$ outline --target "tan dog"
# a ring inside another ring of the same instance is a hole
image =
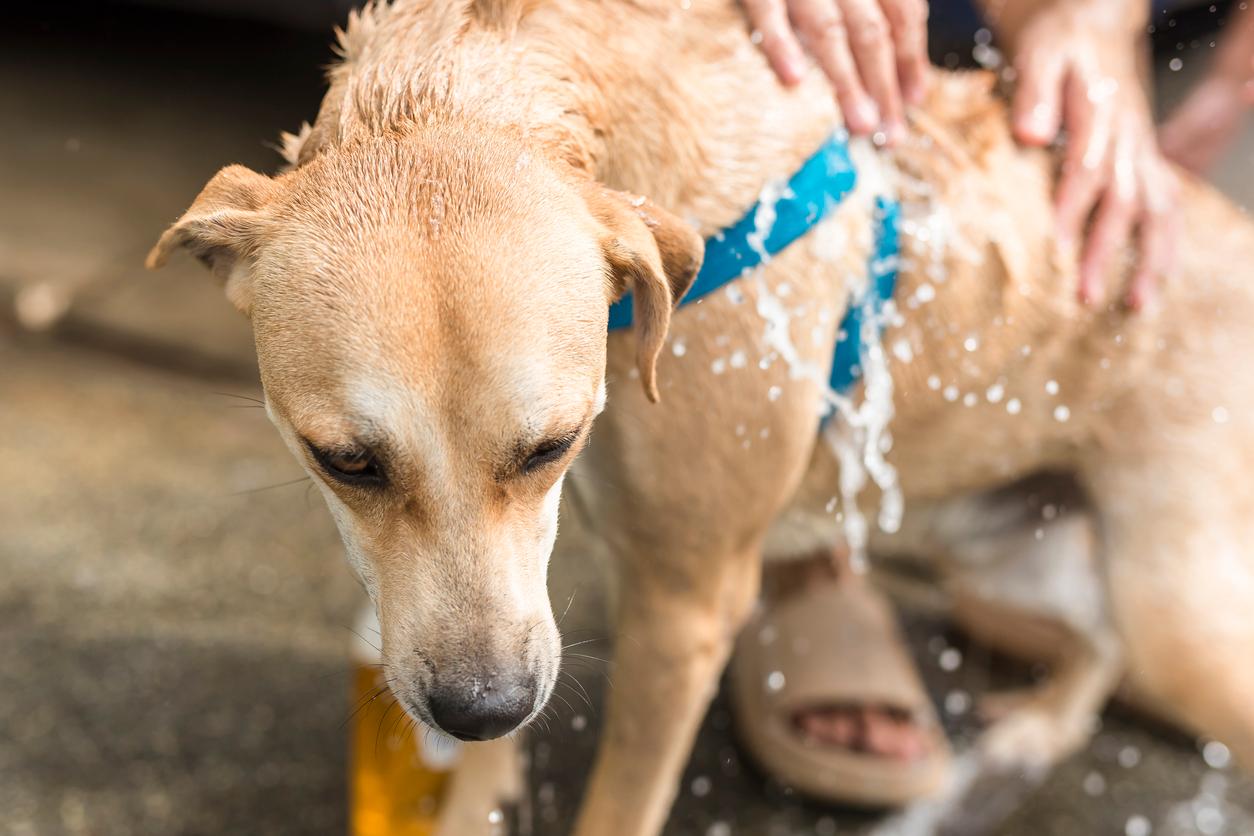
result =
[[[561,649],[544,585],[563,477],[609,399],[581,465],[594,474],[588,507],[623,569],[615,686],[600,753],[577,829],[582,836],[659,832],[692,740],[737,631],[756,599],[764,545],[774,521],[822,517],[835,491],[837,464],[817,434],[822,384],[850,284],[865,275],[873,191],[862,187],[829,219],[751,278],[671,315],[701,261],[701,239],[739,219],[769,180],[789,176],[829,133],[837,114],[817,77],[793,91],[780,90],[730,0],[579,3],[574,0],[400,0],[354,18],[317,122],[287,143],[292,169],[274,180],[236,166],[222,170],[151,254],[155,265],[183,245],[209,263],[253,324],[269,411],[284,438],[321,487],[381,620],[384,658],[396,695],[417,718],[465,738],[492,738],[528,722],[552,691]],[[886,335],[897,392],[893,455],[910,508],[1050,469],[1073,473],[1092,498],[1115,635],[1135,686],[1187,726],[1225,740],[1248,762],[1254,761],[1254,614],[1254,426],[1248,358],[1254,355],[1254,226],[1209,190],[1189,185],[1180,208],[1187,247],[1157,312],[1089,313],[1073,301],[1074,277],[1051,250],[1051,160],[1013,145],[1000,107],[979,79],[943,78],[916,122],[923,130],[879,172],[907,204],[906,263],[896,295],[905,320]],[[1038,702],[1012,739],[1018,746],[1097,708],[1120,668],[1105,648],[1060,699]],[[630,289],[634,296],[636,329],[606,337],[606,306]],[[761,310],[783,297],[792,318],[786,359]],[[949,536],[951,516],[927,514],[927,536]],[[862,153],[864,184],[882,163]]]

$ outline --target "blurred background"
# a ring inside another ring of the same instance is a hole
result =
[[[218,168],[231,161],[275,171],[277,136],[316,115],[334,24],[344,19],[350,0],[155,0],[145,3],[29,4],[7,11],[0,32],[0,520],[0,834],[326,834],[347,830],[346,747],[354,618],[362,601],[326,511],[252,399],[259,395],[249,330],[202,267],[184,258],[157,275],[142,271],[144,253]],[[1006,815],[990,832],[1009,834],[1254,834],[1254,786],[1199,743],[1114,710],[1089,750],[1069,761],[1036,791],[990,792],[989,805]],[[813,807],[763,779],[736,753],[725,708],[717,702],[706,723],[667,833],[677,835],[885,833],[874,817]],[[591,756],[606,679],[596,663],[578,673],[594,706],[561,706],[551,734],[532,737],[524,825],[537,833],[565,833]],[[1203,74],[1216,32],[1231,4],[1182,3],[1155,22],[1158,104],[1167,109]],[[908,626],[933,695],[951,709],[1006,676],[995,660],[927,616],[915,615]],[[598,631],[605,604],[589,561],[557,557],[553,597],[564,604],[576,589],[568,625]],[[1213,175],[1218,186],[1246,207],[1254,206],[1254,134],[1249,129]],[[970,65],[973,41],[957,24],[934,42],[938,64]],[[960,742],[977,728],[966,712],[950,710],[945,719]]]

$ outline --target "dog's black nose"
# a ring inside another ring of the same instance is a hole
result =
[[[464,741],[485,741],[505,735],[519,726],[530,714],[534,708],[536,687],[535,678],[529,675],[517,677],[497,674],[485,678],[471,677],[451,677],[447,683],[437,683],[428,694],[427,701],[431,718],[445,733]]]

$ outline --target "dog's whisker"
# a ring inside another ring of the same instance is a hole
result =
[[[564,685],[571,690],[571,693],[583,700],[590,713],[595,713],[595,709],[586,693],[580,693],[573,688],[570,683],[559,679],[556,685]]]
[[[580,589],[580,585],[576,585],[570,596],[561,616],[557,620],[556,625],[559,629],[564,619],[569,612],[575,596]]]
[[[257,406],[261,407],[265,407],[265,401],[251,396],[227,392],[214,392],[215,395],[241,400],[248,401]]]
[[[341,729],[347,726],[354,718],[358,714],[369,705],[386,693],[390,693],[390,684],[385,684],[376,689],[369,697],[363,699],[353,710],[341,725]]]
[[[374,752],[377,757],[379,753],[379,745],[382,735],[383,727],[392,710],[399,704],[399,700],[394,699],[388,706],[379,721],[376,733],[376,737],[374,747]]]
[[[346,629],[355,636],[377,652],[382,653],[381,648],[370,641],[360,634],[355,628],[346,626],[345,629]]]
[[[407,711],[406,711],[402,705],[402,711],[397,720],[393,722],[385,739],[396,739],[395,731],[405,720],[410,719]]]
[[[603,638],[598,637],[582,640],[563,646],[562,650],[565,651],[578,646],[589,644],[602,642]]]
[[[590,709],[594,710],[592,701],[589,693],[586,688],[579,679],[569,672],[559,672],[561,673],[565,673],[571,683],[572,681],[576,687],[577,686],[584,699],[588,704]]]
[[[339,728],[342,730],[348,727],[360,712],[366,708],[370,704],[382,694],[376,693],[367,699],[364,699],[361,704],[354,708],[340,725]]]
[[[600,675],[606,682],[608,687],[613,691],[613,684],[608,673],[601,668],[589,665],[588,663],[577,659],[569,660],[571,664],[581,664],[588,665],[594,671]]]
[[[301,483],[311,481],[311,477],[305,476],[300,478],[270,485],[247,489],[235,492],[230,495],[234,496],[247,495],[269,490],[290,486]]]
[[[609,660],[603,658],[585,654],[573,653],[564,653],[563,655],[566,657],[589,660],[603,664],[609,664]]]

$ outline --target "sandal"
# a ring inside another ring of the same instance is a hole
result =
[[[741,633],[730,668],[731,701],[737,733],[743,746],[769,774],[806,794],[828,802],[875,808],[900,806],[939,791],[947,775],[952,752],[887,602],[863,580],[824,578],[811,583],[756,615]],[[802,713],[825,708],[851,711],[839,721],[869,748],[877,735],[867,717],[868,710],[881,713],[881,723],[910,724],[923,745],[900,757],[817,740],[807,732],[815,721]]]

